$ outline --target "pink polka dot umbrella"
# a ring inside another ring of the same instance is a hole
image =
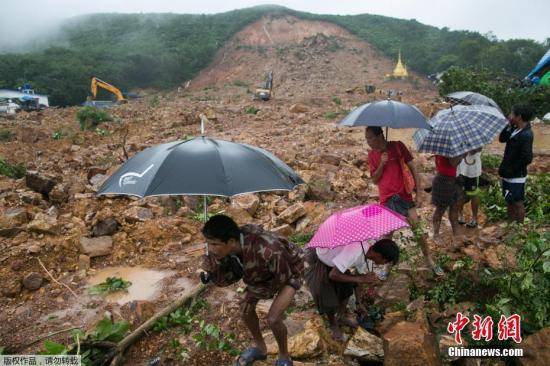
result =
[[[369,204],[355,207],[340,211],[330,216],[326,221],[322,223],[317,231],[307,246],[309,248],[321,247],[322,248],[332,248],[371,239],[378,239],[391,232],[398,229],[409,226],[404,217],[378,204]]]

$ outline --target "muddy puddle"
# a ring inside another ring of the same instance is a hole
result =
[[[162,271],[150,269],[143,267],[121,267],[109,267],[98,270],[92,275],[88,281],[88,286],[93,286],[105,281],[109,277],[116,277],[121,278],[126,281],[130,281],[131,284],[126,291],[119,291],[109,294],[104,297],[107,302],[115,302],[121,305],[136,300],[152,300],[161,294],[163,280],[175,274],[175,271]]]

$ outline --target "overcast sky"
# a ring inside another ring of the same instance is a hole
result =
[[[303,11],[328,14],[352,14],[371,13],[405,19],[415,19],[422,23],[439,27],[446,26],[453,30],[470,30],[485,33],[492,31],[499,39],[528,38],[543,41],[550,36],[550,0],[333,0],[329,1],[319,0],[181,0],[45,0],[16,1],[0,0],[0,45],[38,32],[44,32],[46,28],[65,18],[82,14],[104,12],[138,13],[144,12],[203,13],[215,13],[262,4],[276,4]]]

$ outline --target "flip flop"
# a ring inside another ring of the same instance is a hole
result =
[[[434,274],[440,277],[445,275],[445,273],[441,267],[437,264],[434,264],[432,267]]]
[[[465,225],[469,228],[476,228],[478,224],[476,220],[472,220]]]
[[[234,366],[251,366],[256,361],[261,361],[267,359],[267,354],[262,354],[260,350],[256,347],[250,347],[243,351],[239,356],[235,362]]]

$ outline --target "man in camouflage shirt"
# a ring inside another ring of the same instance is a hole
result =
[[[254,338],[255,346],[246,349],[236,361],[236,365],[251,365],[255,360],[266,360],[267,348],[260,329],[256,306],[260,299],[274,299],[269,311],[267,320],[278,344],[279,354],[276,365],[283,366],[292,365],[287,346],[287,330],[283,320],[284,311],[288,308],[296,292],[300,288],[304,269],[304,255],[301,249],[284,238],[263,230],[260,226],[246,225],[240,228],[231,218],[223,215],[216,215],[205,224],[202,231],[209,246],[209,254],[205,256],[203,266],[209,280],[219,286],[226,286],[236,282],[242,278],[247,287],[241,304],[242,318]]]

